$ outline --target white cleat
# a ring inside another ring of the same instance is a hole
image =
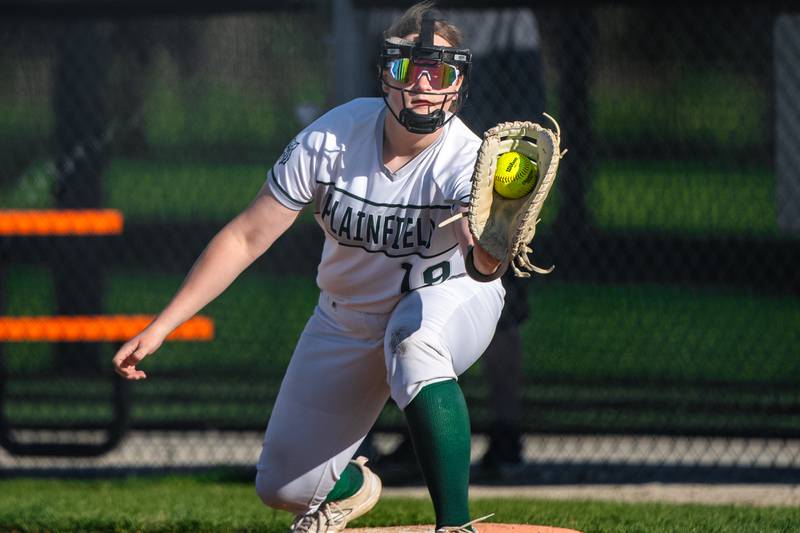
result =
[[[305,515],[297,516],[291,526],[290,533],[337,533],[345,529],[347,523],[369,512],[378,502],[382,488],[381,479],[365,465],[368,460],[364,457],[358,457],[352,462],[360,468],[363,475],[363,483],[360,489],[351,497],[341,500],[323,503],[316,511]]]

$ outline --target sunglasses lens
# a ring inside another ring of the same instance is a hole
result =
[[[449,87],[455,83],[458,77],[459,73],[458,69],[455,67],[446,63],[442,63],[442,77],[441,75],[442,83],[442,88]]]
[[[387,64],[387,69],[390,76],[393,80],[401,83],[405,83],[409,81],[410,65],[410,59],[406,58],[394,59]]]

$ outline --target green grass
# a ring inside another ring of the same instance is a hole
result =
[[[800,306],[796,297],[761,295],[731,288],[693,288],[657,285],[596,285],[539,279],[530,284],[531,319],[523,325],[527,372],[535,376],[696,378],[703,379],[783,381],[800,380],[800,360],[794,356],[800,340]],[[318,291],[311,277],[274,277],[247,272],[203,312],[214,318],[218,335],[213,343],[169,343],[145,365],[154,372],[187,368],[208,372],[238,369],[281,373],[316,300]],[[119,272],[110,276],[107,286],[107,309],[109,313],[156,313],[163,307],[180,284],[181,276],[157,275],[147,272]],[[53,300],[51,283],[45,271],[27,268],[10,270],[7,314],[20,315],[52,312],[48,302]],[[29,343],[7,346],[10,368],[18,372],[35,365]]]
[[[293,123],[281,125],[282,115],[280,105],[267,94],[262,94],[196,78],[186,80],[159,80],[145,102],[145,116],[148,145],[156,147],[178,146],[187,147],[208,147],[218,152],[227,145],[240,146],[257,146],[260,141],[274,141],[275,130],[288,129]]]
[[[676,81],[674,73],[652,73],[645,75],[630,67],[628,72],[600,72],[600,78],[593,87],[590,96],[593,123],[598,138],[622,145],[644,138],[662,141],[664,150],[669,150],[669,145],[679,143],[685,146],[695,146],[700,154],[706,148],[723,146],[732,149],[748,150],[762,142],[761,136],[768,129],[769,101],[763,87],[757,81],[738,74],[716,70],[680,72],[680,81]]]
[[[540,279],[531,290],[531,318],[522,329],[524,343],[528,348],[528,375],[592,377],[645,377],[785,381],[800,379],[800,362],[792,354],[800,341],[800,308],[797,298],[786,296],[765,296],[734,289],[712,288],[695,289],[657,285],[602,285],[555,283]]]
[[[49,130],[53,127],[53,116],[47,98],[31,96],[23,101],[10,99],[3,99],[0,103],[0,129],[3,133],[3,139],[12,142],[15,136],[9,133],[16,133],[16,137],[24,139],[34,138]]]
[[[730,164],[697,162],[659,161],[606,161],[599,165],[597,175],[588,188],[587,203],[596,225],[605,230],[631,230],[675,233],[693,235],[773,236],[778,234],[774,179],[769,170],[757,167],[737,168]]]
[[[611,231],[622,230],[654,231],[693,235],[769,236],[778,234],[776,208],[774,198],[774,178],[767,169],[757,167],[740,169],[720,163],[649,161],[604,161],[599,164],[596,177],[588,186],[587,203],[593,221],[598,228]],[[113,159],[109,165],[106,177],[108,207],[120,209],[129,220],[228,220],[247,206],[263,183],[276,154],[265,156],[262,164],[248,163],[235,164],[198,161]],[[39,208],[51,206],[52,177],[43,166],[34,166],[15,188],[0,189],[0,207]],[[543,225],[552,223],[562,202],[557,185],[543,213]],[[311,215],[306,212],[300,223],[312,223]]]
[[[265,508],[257,497],[251,483],[220,482],[213,476],[140,478],[106,481],[25,480],[0,480],[0,531],[38,532],[49,531],[182,532],[243,531],[284,532],[291,520],[290,514]],[[528,499],[488,499],[473,499],[471,509],[473,516],[495,513],[494,522],[539,524],[577,529],[586,533],[790,533],[800,522],[800,509],[787,507],[751,507],[687,505],[649,503],[630,504],[581,501],[548,501]],[[372,512],[352,523],[353,527],[408,525],[434,522],[433,508],[428,499],[383,498]]]
[[[177,162],[161,162],[115,159],[110,165],[107,178],[108,188],[108,206],[122,211],[129,220],[162,219],[173,221],[196,220],[227,220],[246,207],[256,195],[266,178],[267,165],[213,163],[204,163],[195,161]]]

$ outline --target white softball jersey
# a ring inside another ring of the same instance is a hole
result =
[[[503,306],[504,291],[501,282],[478,283],[465,274],[463,258],[453,226],[438,228],[438,224],[468,202],[471,175],[480,141],[457,117],[450,121],[436,141],[394,174],[382,164],[383,129],[387,111],[382,98],[358,99],[330,111],[296,136],[268,174],[270,192],[286,207],[297,210],[310,205],[326,236],[317,278],[321,297],[295,348],[271,414],[257,468],[256,489],[265,505],[301,514],[313,511],[324,501],[390,397],[403,410],[426,384],[456,378],[477,360],[490,343]]]
[[[267,176],[271,192],[287,208],[298,210],[306,206],[313,207],[316,219],[326,236],[317,278],[319,287],[350,308],[377,313],[389,312],[403,294],[465,274],[463,259],[453,225],[437,228],[438,224],[468,203],[471,177],[480,141],[457,117],[445,124],[442,136],[394,174],[383,165],[382,151],[385,104],[381,98],[360,98],[330,111],[301,132],[287,147]]]

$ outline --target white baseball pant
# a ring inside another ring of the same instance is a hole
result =
[[[479,283],[464,276],[413,291],[402,298],[390,314],[369,314],[348,309],[323,292],[298,342],[284,378],[266,431],[256,479],[256,491],[266,505],[298,514],[314,511],[325,499],[381,412],[389,396],[404,410],[424,385],[456,377],[468,369],[480,356],[490,343],[503,306],[504,290],[500,282]]]

